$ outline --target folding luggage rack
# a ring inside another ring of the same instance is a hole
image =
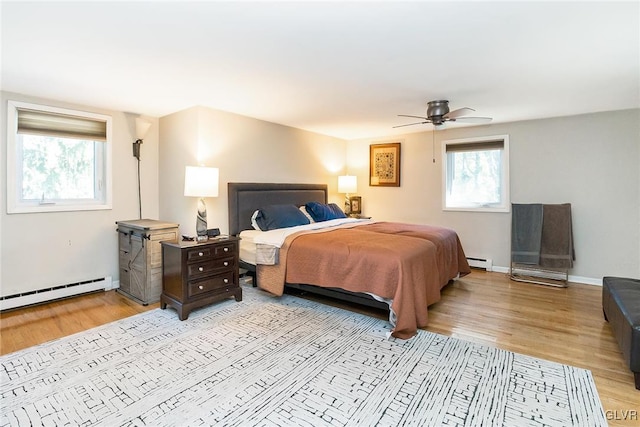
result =
[[[510,279],[517,281],[559,287],[568,287],[568,269],[554,269],[548,268],[544,269],[539,266],[537,266],[515,263],[512,260],[509,271]]]

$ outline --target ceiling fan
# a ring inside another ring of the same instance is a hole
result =
[[[485,123],[490,122],[493,118],[485,117],[463,117],[472,112],[476,111],[471,108],[465,107],[451,111],[449,110],[448,100],[436,100],[427,103],[427,117],[411,115],[398,115],[401,117],[408,117],[422,119],[423,121],[395,126],[392,126],[395,128],[420,124],[432,124],[435,126],[443,125],[446,121],[472,123]]]

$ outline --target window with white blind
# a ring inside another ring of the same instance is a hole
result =
[[[14,101],[8,101],[7,133],[7,210],[8,214],[17,213],[111,209],[111,116]]]
[[[509,135],[499,135],[486,137],[450,140],[443,141],[443,210],[462,210],[492,212],[509,212],[510,207],[509,192]]]

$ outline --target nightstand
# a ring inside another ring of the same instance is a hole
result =
[[[169,305],[176,309],[180,320],[185,320],[192,310],[232,296],[238,301],[242,301],[242,291],[239,285],[239,239],[235,237],[221,237],[202,242],[189,241],[169,242],[162,242],[163,270],[162,280],[163,290],[160,299],[160,308],[164,309]]]
[[[119,243],[119,287],[117,291],[144,305],[159,301],[162,292],[161,273],[162,269],[161,246],[160,242],[166,240],[175,241],[178,237],[178,224],[148,219],[116,221]]]

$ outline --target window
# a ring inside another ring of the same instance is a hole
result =
[[[7,212],[12,213],[111,209],[111,116],[12,101],[8,101],[7,140]]]
[[[509,212],[510,207],[509,194],[509,140],[508,135],[500,135],[486,137],[443,141],[443,210],[466,210],[492,212]]]

